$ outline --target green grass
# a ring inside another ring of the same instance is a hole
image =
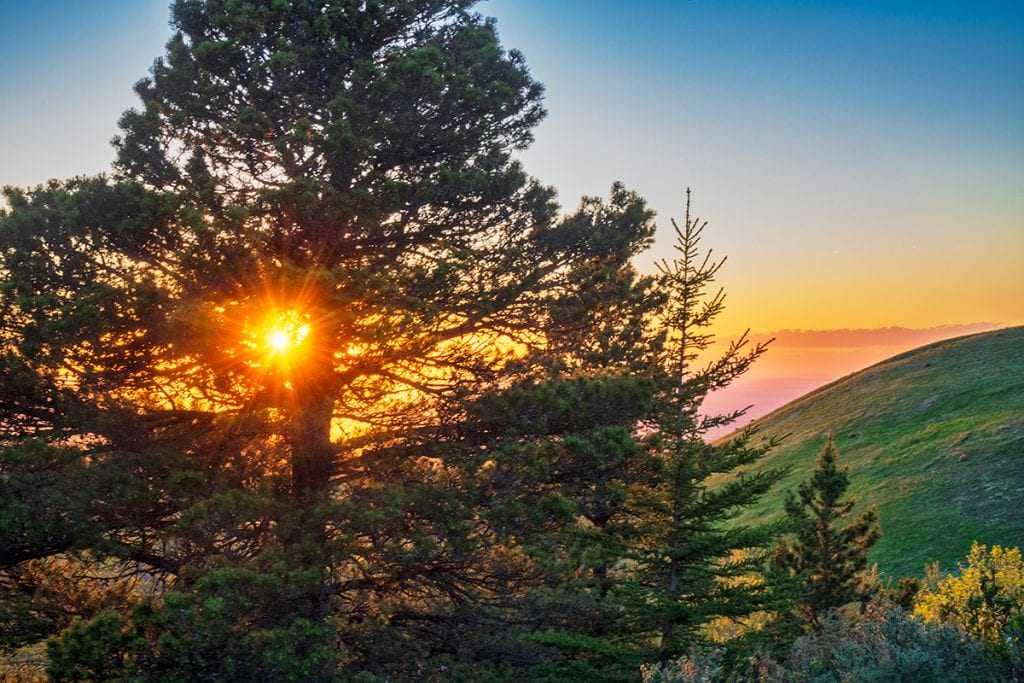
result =
[[[972,541],[1009,546],[1024,546],[1024,326],[941,341],[894,357],[819,389],[756,421],[761,437],[785,437],[784,442],[763,461],[762,466],[792,466],[792,472],[767,499],[744,514],[741,521],[780,515],[785,492],[810,475],[827,433],[831,430],[852,478],[849,492],[857,498],[857,510],[872,504],[878,508],[884,535],[870,556],[882,572],[892,575],[918,575],[925,564],[938,560],[944,569],[951,569],[966,556]]]

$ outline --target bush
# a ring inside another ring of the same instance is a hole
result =
[[[947,624],[927,623],[914,619],[901,608],[876,602],[869,605],[863,614],[853,615],[838,613],[825,620],[820,630],[796,641],[785,663],[781,680],[822,682],[831,681],[907,681],[1000,680],[998,663],[986,653],[980,644],[964,636],[963,632]]]
[[[722,680],[724,674],[722,649],[716,648],[693,648],[690,654],[663,665],[655,664],[649,664],[641,667],[642,683],[709,683],[713,681]]]
[[[986,546],[974,543],[968,556],[966,565],[960,563],[958,575],[940,576],[938,563],[927,567],[925,581],[917,596],[914,613],[926,621],[950,624],[977,638],[1016,668],[1019,673],[1024,673],[1024,658],[1021,651],[1024,634],[1024,564],[1020,549],[994,546],[989,550]]]

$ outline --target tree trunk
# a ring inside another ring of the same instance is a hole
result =
[[[308,368],[304,381],[295,385],[296,404],[290,415],[290,438],[293,495],[303,497],[328,489],[334,470],[335,448],[330,439],[335,391],[331,377],[333,373],[331,367]]]
[[[678,552],[681,517],[679,494],[677,489],[673,503],[672,526],[670,548],[672,553],[666,589],[667,605],[672,605],[677,598],[679,590],[679,569]],[[665,614],[663,622],[661,636],[661,651],[660,662],[663,666],[668,663],[671,643],[674,633],[675,622],[671,614]]]

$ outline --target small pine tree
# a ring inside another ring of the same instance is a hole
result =
[[[723,443],[708,443],[707,430],[736,421],[745,410],[719,415],[705,413],[702,406],[707,394],[738,379],[767,348],[742,336],[713,356],[711,325],[724,306],[724,292],[711,288],[723,263],[699,244],[706,223],[691,217],[688,191],[685,221],[675,226],[677,258],[661,262],[653,293],[659,307],[651,314],[637,317],[645,326],[627,330],[646,345],[631,344],[625,357],[615,356],[615,345],[581,344],[589,361],[637,373],[635,387],[603,375],[598,383],[574,382],[574,393],[557,388],[559,401],[544,400],[544,393],[529,393],[531,403],[569,406],[598,402],[575,399],[614,388],[623,398],[604,402],[618,413],[638,407],[641,417],[628,424],[606,410],[598,429],[579,429],[536,452],[543,458],[531,457],[520,438],[513,458],[548,479],[544,487],[526,486],[523,491],[547,491],[548,497],[534,502],[523,494],[503,499],[527,502],[515,511],[518,538],[536,563],[555,577],[527,598],[521,621],[533,625],[528,641],[555,653],[528,671],[530,681],[634,681],[642,665],[648,671],[661,670],[704,645],[704,626],[718,617],[741,621],[755,613],[779,611],[778,592],[759,574],[767,554],[775,545],[783,527],[777,523],[741,525],[734,518],[765,495],[784,473],[772,467],[742,475],[776,443],[770,439],[755,443],[751,428]],[[546,524],[527,540],[523,527],[532,514],[543,513]],[[521,415],[528,402],[516,401],[510,415]],[[617,332],[600,337],[616,340],[629,338]],[[496,415],[500,411],[488,404],[482,414]],[[589,425],[586,419],[574,419],[579,426]],[[552,511],[555,493],[561,506]]]
[[[774,559],[775,566],[794,576],[803,576],[805,581],[796,601],[796,613],[800,620],[816,629],[821,625],[823,617],[830,611],[852,601],[868,597],[862,578],[867,566],[868,553],[881,535],[877,514],[873,507],[864,511],[858,518],[840,529],[839,524],[849,515],[855,504],[855,498],[843,499],[849,484],[847,469],[838,467],[839,451],[830,433],[820,455],[813,476],[799,486],[796,497],[791,494],[786,499],[786,511],[796,530],[796,538],[791,542],[783,542],[776,551]]]
[[[702,406],[707,395],[739,378],[766,349],[766,343],[750,344],[745,334],[713,357],[711,326],[724,307],[724,292],[711,288],[724,261],[701,249],[701,237],[707,222],[691,217],[689,189],[683,225],[674,222],[677,258],[659,263],[659,285],[666,299],[658,314],[657,329],[663,340],[658,357],[660,389],[643,424],[643,444],[651,462],[644,480],[631,483],[628,505],[634,535],[625,556],[631,569],[613,592],[623,605],[632,639],[648,662],[655,659],[664,664],[688,653],[702,638],[702,627],[717,617],[743,619],[756,612],[773,609],[775,594],[757,575],[766,549],[773,546],[781,530],[777,524],[740,525],[732,522],[739,513],[763,497],[785,472],[771,468],[748,474],[735,474],[760,460],[775,443],[772,439],[753,444],[754,432],[749,429],[723,443],[710,443],[705,439],[709,429],[736,422],[746,410],[707,415]]]

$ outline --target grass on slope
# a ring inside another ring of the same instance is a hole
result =
[[[870,557],[884,574],[919,575],[924,564],[937,561],[948,571],[965,557],[973,540],[988,544],[1024,547],[1024,326],[934,343],[892,358],[819,389],[756,421],[762,436],[786,436],[783,444],[768,455],[761,466],[792,466],[792,472],[764,502],[746,512],[740,521],[780,515],[784,494],[809,476],[830,429],[841,452],[841,464],[849,467],[850,491],[858,499],[854,514],[871,504],[878,508],[883,534]]]

